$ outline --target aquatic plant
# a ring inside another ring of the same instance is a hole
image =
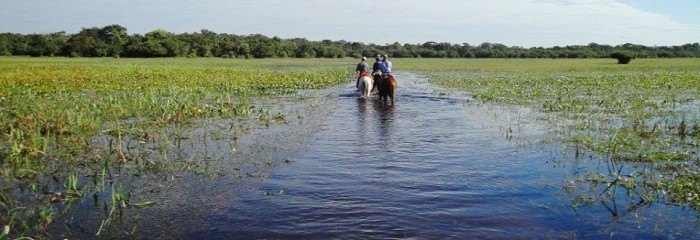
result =
[[[463,90],[480,101],[529,106],[540,110],[553,127],[553,140],[542,140],[546,142],[559,141],[575,151],[575,157],[587,155],[612,164],[617,169],[605,172],[590,171],[589,176],[579,181],[589,183],[592,187],[603,185],[598,196],[578,196],[578,200],[608,196],[613,186],[618,186],[645,202],[660,201],[672,204],[684,204],[700,211],[700,180],[697,176],[700,160],[698,145],[699,100],[700,90],[695,86],[700,85],[700,69],[695,59],[641,59],[633,66],[611,64],[602,59],[584,60],[524,60],[516,59],[490,60],[427,60],[423,62],[408,60],[395,61],[397,66],[428,72],[432,82],[445,86]],[[626,163],[628,170],[623,171],[620,162]]]
[[[12,238],[40,234],[53,216],[61,213],[55,210],[70,205],[70,200],[95,193],[96,198],[104,193],[111,193],[110,213],[119,207],[144,207],[154,204],[148,200],[132,204],[121,188],[108,188],[120,182],[119,176],[127,176],[134,171],[168,171],[198,169],[197,164],[177,161],[168,158],[173,145],[181,145],[188,125],[200,119],[214,118],[231,119],[255,117],[264,125],[284,120],[283,116],[256,108],[248,99],[252,97],[267,97],[332,86],[348,80],[348,71],[351,65],[335,60],[242,60],[220,59],[55,59],[12,58],[0,58],[0,175],[0,224],[12,230],[4,235]],[[110,226],[108,217],[101,226]],[[241,133],[247,130],[235,129]]]

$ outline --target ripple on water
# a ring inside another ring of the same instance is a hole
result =
[[[583,212],[572,211],[571,200],[561,196],[566,184],[564,178],[572,171],[549,162],[553,156],[559,156],[558,149],[532,149],[522,144],[548,133],[547,125],[537,122],[534,110],[476,103],[468,97],[432,86],[422,77],[409,73],[397,74],[399,85],[395,104],[376,101],[374,96],[368,99],[358,98],[358,94],[350,84],[315,99],[313,105],[301,102],[296,108],[306,109],[303,123],[286,127],[306,127],[312,131],[274,131],[266,139],[278,146],[264,149],[264,153],[272,158],[292,159],[292,164],[262,168],[262,178],[243,187],[240,179],[224,177],[218,178],[206,188],[188,191],[188,196],[200,205],[185,205],[180,214],[163,213],[171,225],[158,223],[158,219],[149,219],[162,228],[148,228],[152,236],[160,237],[173,235],[188,238],[321,238],[525,238],[586,238],[609,237],[612,232],[620,232],[625,237],[671,236],[669,232],[654,233],[654,224],[618,224],[599,206]],[[286,142],[294,142],[294,150],[285,150]],[[506,136],[505,132],[517,132],[516,138]],[[660,212],[672,212],[678,209],[664,209]],[[627,230],[638,225],[641,230]]]

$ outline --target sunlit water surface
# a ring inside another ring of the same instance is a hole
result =
[[[538,120],[538,113],[526,108],[481,104],[463,95],[433,86],[421,75],[399,72],[397,96],[394,104],[376,101],[376,95],[368,99],[358,98],[358,92],[349,84],[279,109],[295,120],[251,133],[252,137],[239,140],[236,158],[254,161],[258,158],[271,159],[264,167],[237,167],[223,160],[215,167],[229,173],[218,177],[189,178],[166,190],[156,206],[135,211],[128,219],[140,219],[134,235],[113,234],[138,238],[243,239],[272,238],[361,238],[414,238],[425,239],[517,238],[528,239],[555,238],[698,238],[696,214],[687,209],[659,204],[648,204],[635,209],[628,209],[636,199],[618,198],[619,202],[574,204],[575,192],[571,192],[572,181],[587,169],[601,168],[601,162],[574,158],[562,152],[560,145],[537,143],[548,136],[550,126]],[[218,139],[208,144],[209,153],[232,148],[231,141]],[[245,149],[258,148],[247,155]],[[84,237],[94,234],[86,231]]]

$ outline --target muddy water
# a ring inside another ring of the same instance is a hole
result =
[[[112,235],[140,238],[241,239],[274,238],[454,238],[458,239],[487,238],[697,238],[695,214],[683,208],[656,204],[647,204],[631,209],[637,199],[621,195],[616,202],[579,204],[576,200],[576,177],[590,170],[605,168],[605,163],[576,159],[563,152],[556,143],[542,144],[537,142],[547,137],[550,129],[537,113],[524,108],[480,104],[463,95],[433,86],[422,76],[410,73],[397,74],[399,85],[395,104],[360,98],[351,84],[316,95],[312,100],[271,102],[269,106],[287,114],[288,122],[256,131],[237,140],[233,147],[230,139],[208,139],[207,152],[220,152],[221,160],[211,163],[222,173],[216,176],[172,178],[162,184],[171,186],[157,191],[158,205],[130,212],[122,222],[138,222],[134,236],[117,231]],[[236,147],[236,154],[226,153]]]

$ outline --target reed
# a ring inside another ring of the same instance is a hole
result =
[[[78,59],[2,57],[0,61],[0,168],[0,196],[4,196],[0,211],[0,223],[5,223],[11,231],[3,235],[12,238],[40,234],[58,208],[57,204],[70,204],[63,201],[25,201],[25,199],[46,199],[45,190],[53,190],[64,196],[81,196],[103,192],[112,193],[110,213],[118,206],[130,206],[129,198],[117,189],[108,188],[120,181],[114,173],[129,175],[123,171],[177,169],[168,155],[174,144],[179,144],[183,133],[194,120],[209,118],[232,119],[254,117],[266,125],[283,118],[255,108],[248,99],[252,97],[271,97],[307,89],[317,89],[335,85],[347,81],[352,66],[348,62],[332,60],[287,60],[283,59],[261,60],[203,59]],[[33,187],[19,194],[16,189],[19,184]],[[98,234],[110,223],[109,217],[103,222]],[[145,207],[153,203],[143,202],[132,206]],[[181,129],[180,133],[168,130],[174,126]],[[83,188],[79,183],[90,183],[94,186]],[[42,181],[42,179],[57,179],[58,181]],[[20,232],[14,229],[29,229]]]
[[[623,178],[613,170],[606,174],[591,171],[591,178],[582,180],[594,186],[602,184],[618,185],[643,201],[659,201],[671,204],[684,204],[700,211],[700,179],[696,174],[700,166],[700,157],[698,125],[700,113],[700,87],[700,66],[697,59],[642,59],[632,64],[622,66],[605,59],[568,60],[564,59],[502,59],[466,60],[428,59],[424,60],[402,59],[393,62],[407,69],[425,72],[434,83],[448,87],[463,90],[479,101],[501,104],[521,105],[539,109],[554,128],[552,139],[542,142],[562,142],[575,153],[575,157],[586,155],[599,157],[608,162],[622,162],[634,167],[628,169],[646,169],[642,175],[634,175]],[[656,200],[648,196],[667,196]],[[509,131],[505,136],[513,137]]]

